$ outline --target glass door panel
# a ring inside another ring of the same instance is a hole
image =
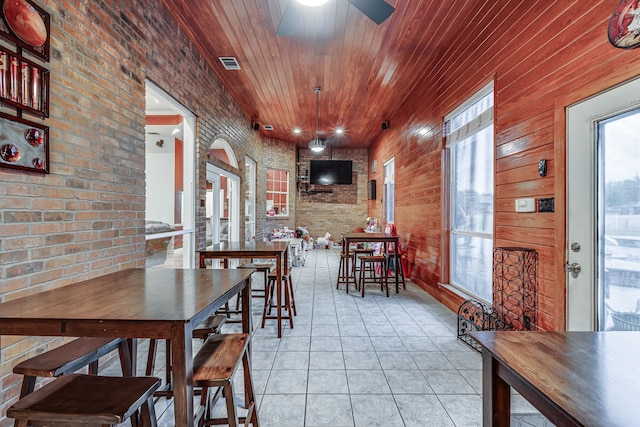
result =
[[[597,281],[598,330],[640,330],[640,168],[640,108],[597,123],[598,149],[598,190]]]

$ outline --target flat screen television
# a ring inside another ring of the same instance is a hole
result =
[[[309,183],[315,185],[348,185],[352,184],[352,160],[311,160],[310,162]]]

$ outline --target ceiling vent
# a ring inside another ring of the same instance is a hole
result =
[[[273,131],[274,129],[275,128],[271,125],[263,125],[263,129],[267,131]]]
[[[236,58],[234,57],[219,57],[219,59],[223,65],[226,70],[239,70],[241,69],[239,64]]]

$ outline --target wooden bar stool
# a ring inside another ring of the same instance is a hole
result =
[[[73,373],[87,366],[89,374],[97,375],[99,358],[118,349],[123,376],[131,376],[132,367],[130,351],[127,339],[100,338],[96,337],[81,337],[19,363],[13,369],[13,373],[23,375],[23,379],[20,397],[24,397],[34,391],[36,378],[52,378]]]
[[[284,301],[284,308],[286,311],[286,315],[282,318],[289,319],[290,327],[293,328],[293,316],[296,315],[295,299],[293,290],[293,286],[291,278],[291,273],[289,268],[284,268],[282,274]],[[277,283],[277,275],[276,271],[272,271],[268,276],[267,286],[265,290],[265,302],[262,319],[261,328],[265,328],[265,323],[267,319],[277,319],[277,316],[271,314],[271,309],[276,306],[272,302],[274,295]],[[276,301],[276,304],[281,304],[281,301]]]
[[[386,296],[389,297],[388,280],[388,270],[387,257],[384,253],[380,255],[373,255],[361,256],[360,260],[362,264],[360,271],[359,280],[358,284],[361,290],[362,297],[364,297],[365,287],[366,283],[379,283],[383,292],[386,288]],[[376,265],[378,265],[380,272],[380,277],[377,279],[375,271]],[[367,272],[372,275],[366,278]]]
[[[346,274],[346,263],[350,262],[352,266],[352,272],[354,271],[355,267],[354,259],[354,255],[351,251],[349,254],[349,260],[346,259],[346,255],[343,249],[340,253],[340,261],[339,268],[336,285],[336,289],[340,289],[339,288],[341,284],[345,284],[346,288],[346,292],[348,293],[349,289],[348,290],[349,280]]]
[[[193,330],[192,334],[193,338],[205,340],[212,334],[220,334],[222,325],[227,321],[225,315],[220,314],[216,314],[209,317],[197,328]],[[171,379],[172,361],[170,349],[171,349],[170,340],[165,340],[165,385],[159,390],[155,391],[154,395],[157,397],[170,397],[174,394],[171,388]],[[157,340],[153,338],[149,340],[149,346],[146,365],[145,375],[149,376],[154,375],[157,349]]]
[[[362,268],[365,267],[371,268],[371,266],[366,264],[363,265],[362,260],[361,262],[360,257],[365,256],[370,256],[374,255],[374,249],[368,248],[353,248],[354,255],[353,266],[353,277],[355,282],[358,282],[357,278],[359,277],[359,273]]]
[[[249,334],[244,333],[240,334],[227,334],[213,335],[207,339],[193,361],[193,386],[202,388],[201,397],[201,405],[196,413],[196,423],[200,426],[227,424],[231,427],[237,427],[240,421],[247,427],[250,423],[255,427],[259,427],[248,352]],[[245,405],[248,410],[246,417],[237,417],[235,398],[232,379],[239,366],[242,361],[245,383]],[[226,401],[227,419],[212,418],[213,402],[211,395],[211,388],[221,388]]]
[[[255,262],[253,258],[250,263],[244,263],[240,264],[237,268],[244,269],[254,269],[258,272],[262,272],[264,279],[263,284],[266,290],[266,286],[268,278],[268,274],[273,270],[275,266],[273,262]],[[256,298],[260,298],[264,296],[264,290],[252,290],[252,297]],[[236,309],[240,308],[239,307],[237,302]]]
[[[136,418],[136,412],[140,409],[139,417],[136,421],[139,427],[156,427],[157,423],[153,401],[153,393],[160,385],[160,379],[152,377],[113,377],[76,374],[68,374],[60,377],[21,399],[7,410],[7,416],[15,419],[15,427],[27,427],[34,420],[38,425],[57,426],[93,426],[97,427],[112,426],[122,423],[132,416]]]

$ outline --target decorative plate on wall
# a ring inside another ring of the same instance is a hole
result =
[[[608,27],[608,37],[611,44],[616,47],[626,49],[631,49],[640,46],[640,0],[621,0],[611,16]]]
[[[50,173],[49,166],[49,128],[40,124],[2,113],[0,113],[0,168],[9,168],[38,173],[46,174]]]
[[[2,19],[0,22],[0,36],[14,43],[18,46],[27,50],[39,58],[45,61],[49,61],[50,47],[50,15],[43,9],[35,3],[30,0],[0,0],[2,3]]]

